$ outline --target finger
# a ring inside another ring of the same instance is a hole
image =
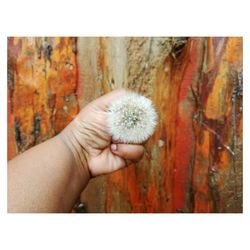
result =
[[[111,150],[113,153],[114,154],[123,158],[127,160],[136,161],[140,160],[142,157],[144,152],[144,148],[142,145],[128,144],[111,144]]]
[[[130,91],[128,90],[127,90],[123,88],[124,89],[118,89],[111,92],[103,96],[102,96],[96,100],[95,101],[97,105],[105,109],[116,99],[125,94]]]

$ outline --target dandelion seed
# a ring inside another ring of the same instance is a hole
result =
[[[108,125],[109,131],[115,141],[116,140],[126,143],[140,143],[146,140],[153,134],[155,127],[157,123],[157,115],[151,101],[145,97],[138,94],[132,92],[126,94],[112,103],[109,108],[108,115]]]

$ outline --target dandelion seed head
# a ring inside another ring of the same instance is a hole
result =
[[[116,100],[110,105],[108,113],[108,126],[109,132],[112,136],[114,140],[117,140],[126,143],[140,143],[146,140],[153,134],[155,127],[157,123],[157,115],[151,101],[147,98],[136,93],[130,92],[132,93],[128,93]]]

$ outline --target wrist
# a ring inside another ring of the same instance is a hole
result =
[[[73,120],[66,128],[57,135],[58,139],[66,146],[71,155],[74,161],[75,169],[75,170],[78,174],[79,177],[82,182],[83,183],[87,183],[91,177],[91,175],[89,171],[87,157],[87,153],[85,149],[82,144],[80,144],[75,135],[74,131],[75,129],[74,127],[75,125]]]

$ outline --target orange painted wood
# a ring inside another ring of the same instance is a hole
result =
[[[8,159],[12,158],[17,154],[51,137],[61,131],[73,118],[77,114],[79,109],[76,94],[78,71],[76,57],[76,38],[9,38],[8,41]]]
[[[154,134],[145,146],[146,152],[143,159],[138,164],[132,164],[127,168],[109,175],[92,179],[80,198],[86,212],[206,212],[242,212],[242,134],[243,113],[242,100],[243,89],[242,64],[242,37],[176,38],[91,38],[10,38],[8,42],[8,155],[9,159],[26,149],[56,134],[74,117],[78,110],[97,97],[112,90],[123,86],[143,94],[154,101],[159,117],[159,123]]]

